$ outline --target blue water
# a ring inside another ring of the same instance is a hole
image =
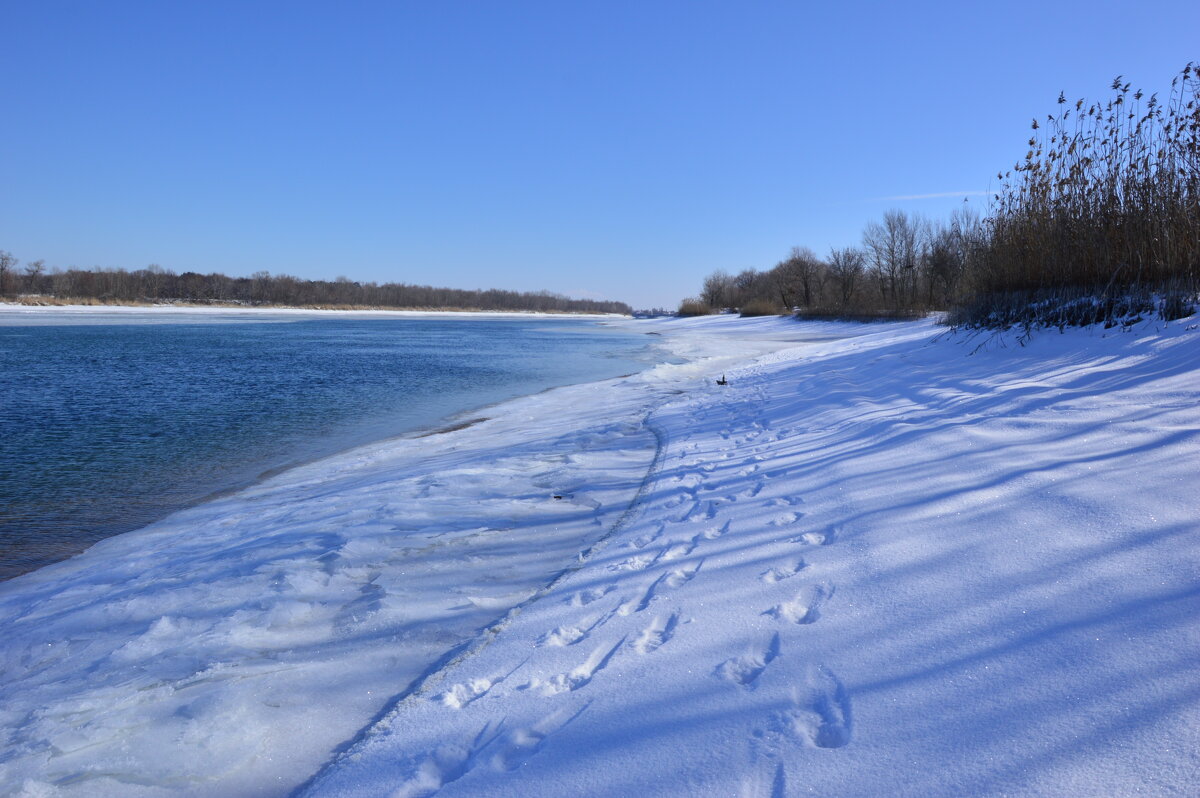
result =
[[[453,415],[549,387],[612,377],[642,369],[651,357],[647,338],[579,320],[327,319],[280,322],[194,321],[49,325],[43,319],[29,326],[0,326],[0,580],[67,557],[108,536],[135,529],[214,494],[250,485],[265,473],[335,453],[352,446],[435,425]]]

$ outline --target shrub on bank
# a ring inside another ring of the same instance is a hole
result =
[[[777,303],[766,300],[753,300],[740,307],[739,312],[741,317],[771,316],[785,315],[789,312]]]
[[[697,316],[710,315],[715,312],[713,308],[697,299],[693,298],[689,298],[681,302],[677,312],[679,316]]]
[[[1113,97],[1106,103],[1069,102],[1060,94],[1058,114],[1034,121],[1026,155],[1013,171],[999,176],[1004,182],[987,222],[986,235],[971,254],[966,292],[951,318],[966,326],[1115,324],[1146,314],[1181,317],[1200,287],[1200,72],[1190,63],[1172,82],[1170,97],[1164,103],[1117,79],[1112,83]]]
[[[802,320],[843,321],[868,322],[893,321],[908,321],[925,317],[930,311],[920,309],[898,308],[876,308],[864,307],[822,308],[818,307],[799,310],[793,314],[795,318]]]

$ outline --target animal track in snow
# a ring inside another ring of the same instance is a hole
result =
[[[716,674],[722,678],[751,689],[754,683],[766,668],[779,656],[781,645],[780,636],[776,632],[765,647],[758,651],[747,654],[743,656],[729,659],[717,666]]]
[[[788,526],[795,523],[803,518],[804,514],[799,512],[788,512],[778,515],[770,521],[771,525],[778,527]]]
[[[671,639],[678,624],[679,615],[678,611],[665,618],[661,616],[655,618],[642,632],[637,640],[633,642],[632,647],[640,654],[647,654],[654,651]]]
[[[529,683],[528,687],[540,689],[543,694],[548,696],[576,690],[588,684],[594,676],[608,664],[617,651],[626,642],[624,637],[610,648],[599,647],[581,664],[570,671],[556,675],[545,681],[536,679]]]
[[[822,585],[809,585],[802,589],[790,600],[777,605],[766,612],[779,619],[797,624],[811,624],[820,618],[819,609],[824,600],[832,595],[832,589]]]
[[[822,666],[809,666],[804,687],[794,687],[791,692],[792,707],[783,714],[792,730],[806,742],[814,746],[824,748],[838,748],[847,745],[851,741],[852,717],[850,696],[844,686],[829,669]]]
[[[776,583],[792,577],[806,567],[806,563],[801,559],[796,559],[779,566],[774,567],[764,572],[760,577],[763,582],[770,583]]]

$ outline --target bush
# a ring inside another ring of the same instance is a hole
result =
[[[786,315],[788,311],[782,308],[776,303],[766,300],[759,299],[748,302],[739,309],[741,317],[771,316],[774,315]]]
[[[697,316],[710,315],[714,313],[713,308],[699,300],[694,298],[689,298],[681,302],[677,312],[679,316]]]
[[[871,308],[865,305],[861,306],[832,308],[808,308],[798,311],[794,314],[795,318],[802,320],[846,321],[865,322],[900,321],[908,321],[922,318],[927,315],[927,311],[916,309]]]

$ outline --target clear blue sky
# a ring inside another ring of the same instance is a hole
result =
[[[1200,2],[807,3],[795,2],[180,2],[0,1],[0,249],[56,266],[146,266],[245,275],[261,269],[300,276],[538,290],[672,307],[714,269],[769,268],[795,244],[819,251],[858,242],[863,224],[892,207],[943,217],[967,195],[982,210],[996,174],[1023,155],[1030,118],[1052,112],[1058,92],[1100,100],[1117,73],[1148,90],[1163,90],[1186,61],[1200,59]]]

